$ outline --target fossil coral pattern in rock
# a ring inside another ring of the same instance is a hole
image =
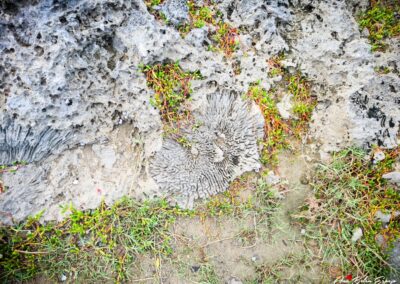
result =
[[[65,149],[65,145],[69,144],[72,139],[72,133],[68,131],[59,131],[48,126],[38,126],[34,128],[17,124],[12,119],[7,119],[0,127],[0,165],[9,165],[15,162],[32,162],[39,161],[50,155]]]
[[[191,207],[194,199],[204,198],[226,190],[233,179],[247,171],[256,170],[260,168],[257,140],[263,138],[263,119],[260,113],[252,103],[243,101],[235,94],[215,94],[208,95],[206,101],[194,114],[195,120],[199,127],[183,130],[187,143],[184,145],[170,138],[166,139],[161,150],[157,152],[151,164],[151,173],[163,192],[176,198],[180,204],[186,207]]]

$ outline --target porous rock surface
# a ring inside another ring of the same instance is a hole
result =
[[[299,67],[312,81],[319,104],[314,112],[310,135],[315,140],[314,149],[323,153],[356,143],[365,147],[375,144],[385,147],[393,147],[398,144],[397,137],[399,122],[399,77],[394,73],[382,76],[374,72],[374,65],[386,62],[396,67],[399,61],[398,42],[385,54],[372,54],[367,40],[360,32],[353,13],[365,7],[365,1],[249,0],[217,0],[226,21],[240,30],[240,49],[229,59],[220,52],[208,51],[207,28],[194,29],[183,39],[173,25],[167,26],[150,15],[143,0],[79,0],[69,1],[57,0],[15,1],[5,0],[0,6],[0,164],[9,164],[17,160],[29,162],[15,173],[4,172],[2,178],[7,190],[0,194],[0,217],[3,222],[19,221],[45,208],[44,220],[61,219],[59,206],[71,203],[79,209],[95,208],[103,199],[109,204],[126,194],[137,198],[170,195],[189,205],[195,198],[204,197],[226,188],[227,182],[242,172],[258,168],[255,140],[261,135],[256,128],[263,121],[251,110],[234,114],[250,124],[245,127],[240,119],[231,123],[230,131],[239,135],[231,140],[231,133],[211,133],[224,120],[210,119],[220,110],[223,114],[229,105],[245,106],[241,98],[220,97],[222,90],[234,91],[241,97],[252,82],[259,81],[262,87],[269,89],[276,79],[268,78],[268,59],[284,50],[288,55],[284,63],[289,71]],[[209,176],[221,179],[207,189],[196,175],[202,173],[192,158],[190,150],[162,137],[162,124],[158,111],[148,103],[153,92],[146,86],[145,76],[139,71],[140,64],[155,64],[178,61],[185,71],[199,70],[204,78],[192,82],[193,96],[193,112],[206,123],[198,129],[211,136],[209,141],[194,131],[187,134],[206,164],[214,169],[208,169]],[[184,22],[188,14],[185,1],[169,0],[160,6],[171,21]],[[215,161],[224,157],[228,149],[234,149],[221,175]],[[194,168],[194,173],[177,162],[178,174],[170,165],[181,160]],[[180,159],[169,159],[169,151],[176,151]],[[201,191],[191,190],[192,182],[200,184]],[[226,148],[215,146],[221,137]],[[182,181],[167,180],[169,174]],[[213,103],[214,99],[223,101],[223,105]],[[240,157],[237,165],[232,155]],[[208,113],[200,111],[211,108]]]

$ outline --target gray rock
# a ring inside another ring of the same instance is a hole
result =
[[[266,183],[271,186],[279,184],[281,181],[281,180],[280,176],[276,175],[273,171],[268,171],[267,176],[265,178]]]
[[[382,174],[382,178],[386,179],[390,182],[395,183],[400,183],[400,172],[394,171],[395,172],[390,172],[383,175]]]
[[[385,158],[385,153],[383,151],[379,150],[375,152],[373,156],[373,163],[376,164],[384,160]]]
[[[291,102],[293,95],[291,94],[285,94],[279,103],[277,103],[277,106],[279,113],[283,119],[290,119],[292,115],[291,111],[292,109],[292,100]]]
[[[355,144],[367,148],[374,144],[385,147],[392,148],[397,146],[396,135],[399,125],[399,79],[391,75],[383,76],[377,76],[373,68],[375,60],[367,40],[360,35],[359,27],[346,2],[324,1],[314,1],[308,3],[304,2],[295,8],[294,19],[298,28],[290,26],[288,35],[292,42],[293,57],[300,66],[302,70],[314,83],[314,91],[324,94],[313,115],[313,122],[311,126],[311,134],[320,141],[320,148],[325,151],[333,151]],[[397,52],[395,57],[399,57]]]
[[[400,211],[396,211],[392,213],[386,214],[382,213],[382,211],[378,210],[375,214],[375,218],[385,224],[389,223],[392,218],[398,218],[396,217],[400,216]]]
[[[393,247],[388,254],[389,256],[388,262],[392,267],[394,270],[391,271],[389,278],[390,280],[397,281],[396,283],[400,281],[400,241],[396,241]]]
[[[231,277],[227,282],[227,284],[242,284],[243,282],[239,279],[235,277]]]
[[[350,95],[351,108],[355,111],[350,113],[354,123],[353,136],[356,142],[361,145],[368,148],[375,144],[381,146],[389,148],[393,148],[398,145],[397,136],[400,124],[400,84],[399,79],[388,75],[374,78],[370,80],[367,84]]]
[[[198,28],[194,29],[188,33],[185,39],[186,39],[186,41],[197,47],[204,47],[211,43],[209,39],[208,38],[208,31],[206,27],[202,27],[204,28]]]
[[[353,231],[352,238],[351,237],[352,242],[356,242],[363,236],[363,232],[362,229],[357,227],[357,229],[356,227]]]
[[[168,21],[170,21],[174,26],[178,26],[183,24],[189,21],[189,9],[187,4],[187,0],[167,0],[160,6],[160,11],[164,14]]]

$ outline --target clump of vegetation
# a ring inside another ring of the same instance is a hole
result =
[[[264,130],[265,136],[263,142],[262,162],[266,164],[277,165],[277,154],[283,149],[289,149],[290,145],[289,138],[293,136],[299,138],[304,133],[311,118],[312,112],[316,105],[316,99],[311,95],[310,88],[310,84],[304,76],[298,70],[295,74],[291,74],[285,70],[281,63],[283,56],[282,54],[269,60],[270,70],[268,74],[271,77],[281,76],[282,80],[275,86],[271,90],[267,91],[261,88],[258,83],[252,85],[247,93],[247,97],[253,100],[260,108],[264,116],[265,123]],[[293,96],[292,103],[292,112],[294,117],[289,119],[283,119],[280,114],[277,105],[278,100],[283,96],[281,95],[289,93]]]
[[[221,50],[225,51],[224,52],[227,56],[231,56],[239,47],[239,43],[237,39],[238,34],[238,30],[237,29],[232,27],[228,24],[221,21],[221,22],[218,23],[217,28],[215,33],[211,35],[211,38]]]
[[[265,164],[269,163],[273,164],[277,164],[277,155],[280,150],[288,148],[289,146],[287,139],[289,132],[288,124],[282,119],[276,105],[276,100],[273,94],[263,89],[258,85],[254,85],[248,90],[247,96],[254,101],[260,108],[265,120],[264,129],[263,149],[261,157],[261,161]]]
[[[383,174],[391,170],[395,159],[399,157],[400,149],[388,151],[384,160],[375,165],[362,149],[351,148],[335,154],[332,163],[318,166],[312,184],[316,195],[309,199],[301,214],[296,216],[303,226],[307,223],[306,232],[309,239],[317,242],[322,252],[319,257],[332,278],[341,277],[345,275],[376,277],[386,275],[389,269],[384,251],[390,246],[392,241],[400,237],[400,222],[394,217],[386,225],[376,219],[375,214],[379,210],[385,214],[391,214],[400,208],[400,193],[382,178]],[[362,235],[358,240],[352,239],[355,231],[361,229]],[[384,241],[378,245],[378,238]]]
[[[196,4],[196,1],[188,1],[187,4],[189,8],[190,22],[183,25],[179,27],[179,31],[180,31],[182,35],[185,35],[195,28],[201,28],[207,25],[216,25],[217,21],[221,19],[221,13],[217,10],[215,8],[214,4],[209,1],[204,1],[204,5],[200,6]]]
[[[178,218],[197,218],[201,220],[225,216],[241,217],[248,212],[260,213],[257,218],[264,219],[268,218],[278,205],[274,197],[270,195],[268,186],[262,185],[257,186],[256,196],[254,200],[250,197],[243,199],[240,195],[243,185],[249,182],[245,176],[233,182],[232,189],[224,193],[214,196],[208,201],[198,205],[194,210],[184,210],[170,204],[165,200],[144,201],[140,203],[132,199],[124,198],[112,206],[108,206],[103,203],[97,209],[81,211],[71,206],[66,206],[62,211],[69,214],[62,222],[49,222],[42,225],[39,221],[42,213],[30,218],[26,221],[14,226],[4,226],[0,228],[0,280],[7,281],[21,281],[31,279],[38,275],[47,277],[53,280],[67,279],[72,282],[76,280],[89,283],[111,281],[118,283],[132,279],[129,268],[139,255],[148,254],[158,257],[169,257],[174,252],[172,244],[173,234],[171,228]]]
[[[286,57],[281,53],[269,60],[268,63],[270,67],[268,74],[271,77],[282,76],[282,79],[273,91],[279,96],[279,93],[290,93],[293,97],[292,104],[293,102],[292,112],[299,119],[295,120],[292,120],[292,125],[294,129],[294,134],[300,135],[306,127],[311,118],[312,112],[316,105],[316,98],[311,95],[310,88],[311,84],[303,74],[298,70],[292,74],[287,71],[282,64],[282,60]]]
[[[189,8],[189,22],[185,23],[178,27],[178,29],[182,36],[186,36],[189,32],[195,28],[202,28],[208,26],[210,31],[209,33],[209,37],[213,44],[208,47],[211,51],[223,51],[227,56],[231,56],[239,47],[238,36],[239,32],[238,29],[232,27],[223,20],[223,14],[218,9],[214,1],[206,0],[202,5],[198,5],[196,1],[192,0],[188,0],[187,4]],[[163,3],[163,0],[148,0],[146,3],[151,13],[155,15],[159,19],[164,20],[168,25],[168,22],[163,14],[153,8]]]
[[[375,66],[374,69],[375,72],[380,75],[383,75],[391,73],[395,74],[399,76],[400,76],[400,72],[395,68],[392,67],[394,66],[384,66],[380,65],[382,66]]]
[[[1,227],[0,232],[0,265],[2,273],[0,279],[7,280],[28,280],[39,273],[53,279],[57,279],[64,276],[70,278],[106,280],[114,279],[119,283],[127,277],[126,270],[127,265],[133,261],[137,253],[170,254],[172,251],[168,229],[178,216],[187,216],[189,212],[171,206],[164,200],[150,202],[146,201],[140,204],[130,199],[123,199],[111,207],[102,204],[98,209],[85,211],[78,210],[70,206],[64,209],[71,214],[61,223],[52,222],[43,225],[38,222],[40,214],[14,227]]]
[[[312,113],[316,105],[316,99],[310,95],[310,84],[304,76],[298,71],[294,75],[290,75],[287,80],[288,80],[288,84],[287,88],[289,93],[293,95],[293,106],[292,110],[294,114],[299,118],[292,121],[293,133],[298,136],[299,136],[306,127],[311,119]]]
[[[310,254],[306,253],[290,254],[281,259],[277,262],[272,265],[261,265],[256,268],[256,273],[257,277],[252,283],[256,284],[257,283],[309,283],[310,279],[304,277],[303,275],[305,271],[312,268],[313,263]]]
[[[379,0],[377,1],[372,1],[369,9],[359,17],[359,24],[361,28],[367,28],[369,32],[369,39],[371,42],[373,51],[384,51],[387,47],[384,40],[388,38],[400,36],[400,5],[398,1],[394,0]]]
[[[198,79],[202,77],[199,71],[195,72],[186,72],[181,69],[178,63],[173,64],[159,64],[151,66],[150,65],[142,66],[141,70],[145,73],[148,87],[152,88],[155,92],[154,97],[150,100],[151,104],[159,109],[163,120],[168,123],[172,124],[184,118],[188,119],[189,113],[188,108],[184,106],[189,98],[192,91],[190,87],[190,81],[193,79]]]

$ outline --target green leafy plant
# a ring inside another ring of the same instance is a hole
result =
[[[270,69],[268,74],[270,77],[281,76],[282,80],[268,91],[262,89],[257,82],[248,89],[247,97],[254,101],[260,108],[263,114],[265,122],[264,130],[265,136],[262,142],[263,146],[262,159],[261,159],[264,164],[276,165],[278,161],[276,156],[284,149],[290,149],[289,137],[300,138],[302,133],[306,132],[313,111],[316,105],[316,99],[311,94],[309,81],[298,71],[293,74],[289,74],[283,67],[281,62],[284,58],[284,54],[279,54],[278,56],[271,58],[268,62]],[[283,119],[280,114],[277,105],[277,101],[284,94],[289,94],[293,95],[292,104],[293,102],[292,111],[295,117],[288,119]]]
[[[190,81],[193,79],[198,79],[202,77],[199,71],[195,72],[186,72],[181,69],[178,63],[173,64],[159,64],[152,66],[149,65],[141,67],[142,72],[145,73],[147,81],[147,85],[154,90],[155,94],[151,100],[151,104],[159,109],[161,113],[161,115],[165,122],[169,123],[173,123],[182,118],[188,118],[189,113],[188,109],[183,106],[189,98],[192,91],[190,87]]]
[[[396,37],[400,35],[400,20],[398,16],[400,12],[400,5],[398,1],[384,0],[378,1],[371,1],[371,5],[369,9],[364,13],[359,16],[359,24],[361,28],[367,28],[369,32],[369,39],[371,42],[373,51],[381,51],[386,50],[387,46],[384,41],[387,38]]]

